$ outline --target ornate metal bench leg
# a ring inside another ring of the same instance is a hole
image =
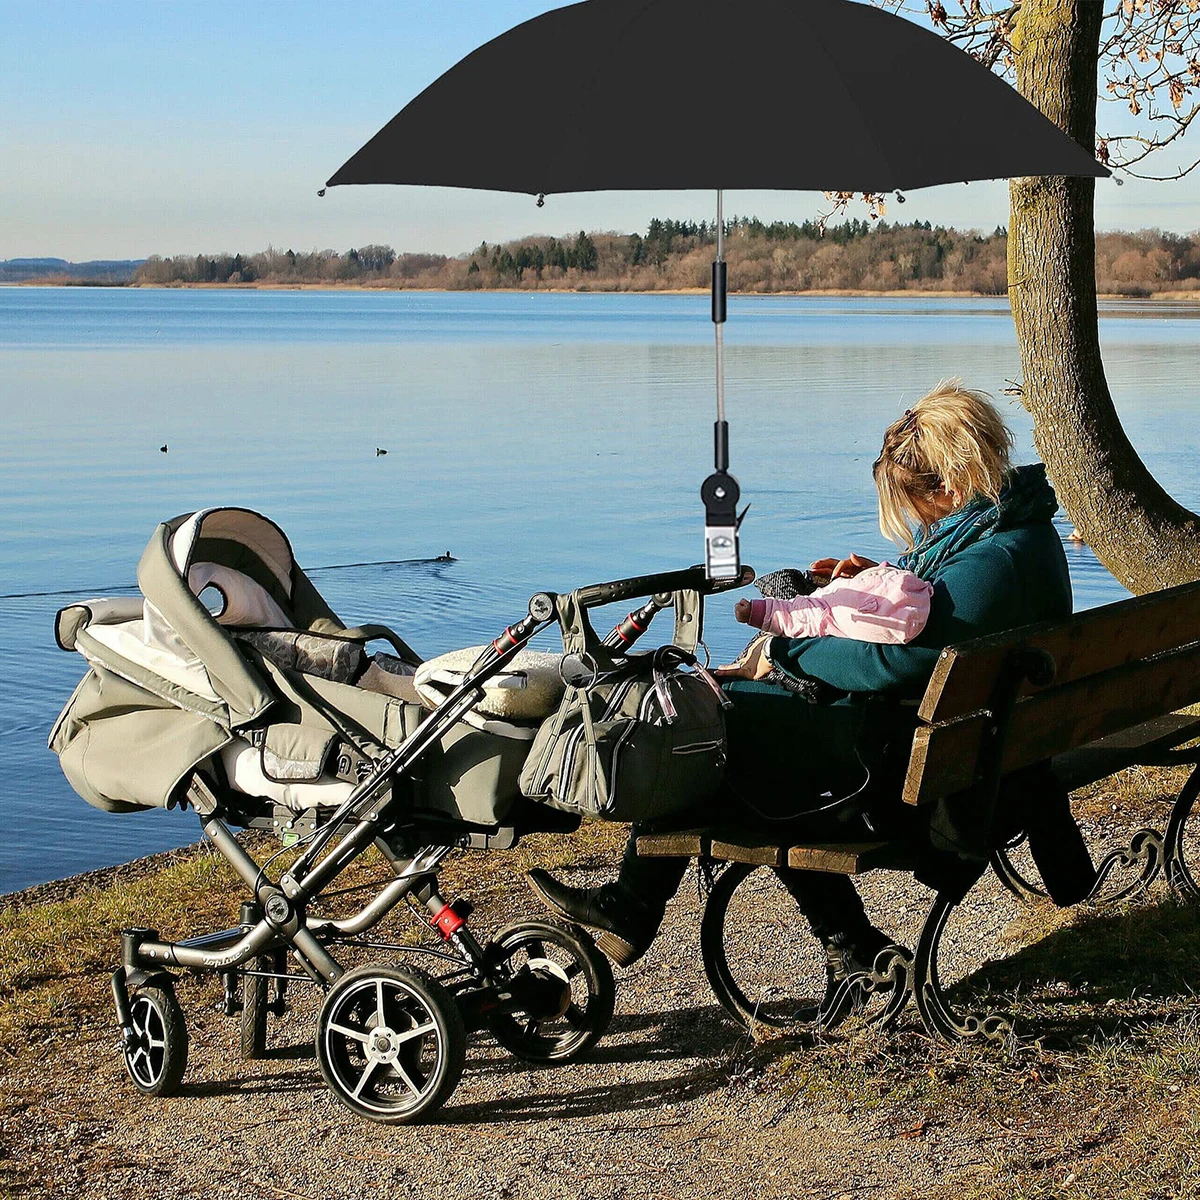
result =
[[[877,1024],[886,1029],[894,1025],[908,1000],[913,988],[913,976],[914,958],[912,952],[898,945],[889,945],[879,952],[875,960],[872,972],[867,978],[870,993],[891,989],[885,1007],[870,1018],[871,1024]]]
[[[813,1024],[815,1029],[826,1030],[839,1024],[850,1011],[859,1014],[868,1025],[878,1025],[886,1029],[893,1026],[907,1002],[912,989],[913,967],[913,954],[902,946],[892,944],[885,947],[878,953],[870,971],[853,973],[841,982],[826,999]],[[874,1011],[867,1012],[874,997],[886,997],[886,1003]]]
[[[989,1040],[1006,1042],[1014,1036],[1011,1021],[1005,1014],[970,1012],[959,1015],[951,1008],[941,987],[938,970],[938,957],[940,942],[950,914],[963,898],[956,890],[948,893],[944,891],[938,894],[922,929],[913,966],[913,993],[917,1009],[926,1028],[933,1037],[947,1044],[970,1037],[981,1036]]]
[[[1155,830],[1147,828],[1135,831],[1128,847],[1110,851],[1098,865],[1095,884],[1086,899],[1088,903],[1105,904],[1117,902],[1146,889],[1162,868],[1164,860],[1164,838]],[[1106,892],[1105,888],[1114,872],[1124,873],[1132,870],[1137,872],[1132,880],[1116,891]]]
[[[1200,900],[1200,884],[1192,866],[1187,861],[1183,840],[1186,823],[1191,814],[1200,791],[1200,765],[1192,772],[1174,803],[1166,831],[1164,852],[1165,860],[1165,874],[1168,885],[1179,896],[1193,900]]]
[[[1046,892],[1024,876],[1013,863],[1009,851],[1025,841],[1023,836],[1021,841],[993,852],[991,858],[991,866],[1002,884],[1010,893],[1025,901],[1048,898]]]
[[[1148,887],[1163,867],[1167,854],[1163,838],[1156,830],[1145,828],[1136,831],[1132,836],[1129,845],[1109,851],[1097,866],[1095,881],[1084,902],[1095,904],[1108,904],[1122,900]],[[1007,848],[992,852],[991,865],[1004,887],[1019,898],[1028,901],[1048,898],[1046,891],[1025,877],[1014,864]],[[1125,884],[1112,891],[1106,891],[1114,874],[1127,880]],[[1184,811],[1177,835],[1182,834],[1182,821],[1187,818]],[[1182,793],[1176,805],[1176,813],[1184,797]],[[1168,827],[1167,842],[1172,837]]]

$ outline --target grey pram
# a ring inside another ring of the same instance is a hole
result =
[[[506,849],[528,831],[572,832],[580,818],[522,799],[516,782],[537,725],[559,702],[558,663],[528,658],[527,642],[556,619],[556,597],[542,592],[530,599],[528,615],[470,656],[466,670],[433,669],[385,626],[345,627],[297,564],[283,530],[261,515],[242,508],[213,508],[160,524],[137,567],[142,596],[86,601],[63,608],[55,626],[59,646],[82,653],[90,667],[51,732],[50,743],[73,787],[92,804],[115,813],[181,805],[196,810],[204,834],[251,890],[236,926],[179,942],[162,942],[153,928],[126,929],[113,988],[128,1074],[142,1092],[164,1096],[178,1087],[187,1061],[187,1034],[171,968],[216,972],[225,978],[225,1012],[240,1016],[243,1052],[254,1058],[264,1053],[267,1012],[281,1012],[289,983],[310,980],[326,992],[317,1022],[316,1053],[323,1076],[335,1095],[358,1114],[383,1122],[409,1122],[437,1109],[455,1088],[464,1063],[466,1029],[484,1026],[506,1047],[524,1059],[566,1061],[580,1056],[604,1033],[615,1003],[611,969],[584,930],[549,920],[520,921],[481,943],[468,927],[469,903],[442,899],[437,868],[454,849]],[[738,583],[706,584],[702,568],[584,587],[573,594],[584,607],[650,596],[638,629],[679,590],[708,591]],[[390,877],[360,912],[319,918],[312,912],[333,880],[374,844],[390,866]],[[366,934],[404,899],[442,939],[438,947],[368,941]],[[407,966],[373,963],[347,971],[333,955],[340,945],[425,955],[442,969],[439,977]],[[275,879],[234,834],[234,827],[272,830],[295,855]],[[389,650],[368,656],[367,645],[381,639]],[[518,691],[522,703],[504,704],[505,694]],[[550,686],[522,688],[535,676]]]

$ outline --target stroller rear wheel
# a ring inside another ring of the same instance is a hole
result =
[[[123,1049],[125,1065],[133,1084],[146,1095],[169,1096],[177,1091],[186,1066],[188,1051],[188,1036],[183,1012],[169,983],[144,984],[130,996],[129,1008],[132,1032]]]
[[[494,963],[507,965],[511,975],[509,986],[524,1006],[516,1010],[491,1013],[487,1025],[499,1043],[519,1058],[531,1061],[569,1062],[583,1055],[606,1031],[615,1007],[615,985],[610,965],[586,931],[564,922],[544,919],[515,923],[498,931],[486,950]]]
[[[317,1021],[316,1052],[321,1073],[334,1095],[359,1115],[380,1123],[397,1124],[412,1122],[436,1110],[450,1097],[460,1078],[465,1060],[466,1035],[457,1005],[437,981],[417,969],[365,964],[341,977],[326,996]]]

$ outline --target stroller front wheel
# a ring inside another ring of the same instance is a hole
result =
[[[459,1082],[465,1061],[466,1034],[457,1005],[437,981],[417,969],[365,964],[343,975],[327,994],[317,1021],[316,1053],[321,1073],[333,1094],[358,1115],[383,1124],[410,1123],[437,1110],[450,1096]]]
[[[267,994],[268,981],[263,974],[245,974],[242,980],[242,1007],[240,1017],[240,1047],[243,1060],[258,1060],[266,1057],[268,999]],[[249,966],[252,971],[259,972],[271,971],[275,959],[265,956],[260,956],[251,960]]]
[[[150,1096],[169,1096],[177,1091],[186,1067],[188,1051],[188,1038],[184,1014],[169,983],[145,985],[137,989],[130,998],[131,1035],[127,1037],[123,1050],[125,1065],[131,1080],[140,1091]]]
[[[500,930],[486,948],[491,962],[506,965],[510,977],[506,985],[517,1000],[519,1007],[489,1014],[488,1027],[499,1043],[519,1058],[536,1062],[570,1062],[582,1056],[606,1031],[615,1006],[615,985],[610,965],[587,932],[573,925],[548,918],[515,923]]]

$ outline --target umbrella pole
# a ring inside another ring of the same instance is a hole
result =
[[[725,413],[723,328],[726,319],[727,279],[723,250],[723,192],[717,189],[716,257],[712,267],[711,300],[715,339],[717,417],[714,427],[714,472],[702,484],[701,495],[705,505],[705,558],[706,574],[709,579],[733,578],[740,574],[737,505],[741,494],[736,480],[728,473],[729,459],[728,426]]]
[[[726,319],[727,275],[723,252],[723,193],[717,190],[717,203],[716,260],[713,264],[712,283],[712,317],[715,333],[715,345],[717,418],[715,428],[715,470],[728,471],[728,428],[725,411],[724,378],[724,353],[723,330]]]

